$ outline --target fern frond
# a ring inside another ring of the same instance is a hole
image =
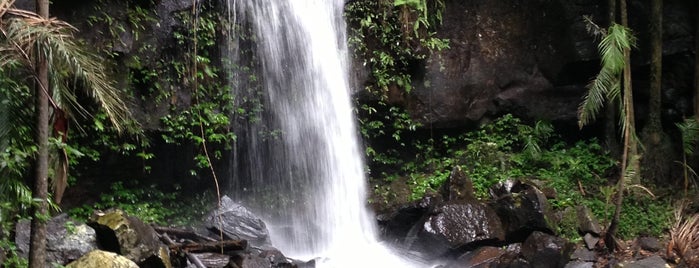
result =
[[[680,123],[676,123],[676,126],[680,129],[682,137],[683,146],[683,150],[686,155],[691,155],[694,153],[694,149],[696,145],[699,140],[699,121],[693,118],[689,118]]]

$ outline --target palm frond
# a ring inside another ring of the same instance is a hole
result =
[[[625,64],[624,50],[635,46],[636,39],[628,28],[618,24],[612,24],[604,34],[603,38],[598,46],[601,57],[601,69],[597,76],[587,85],[588,91],[578,109],[578,123],[580,128],[594,121],[600,110],[609,100],[620,98],[621,75]]]
[[[76,29],[70,25],[62,21],[54,19],[45,19],[32,14],[22,13],[21,17],[12,18],[4,22],[3,33],[5,40],[0,50],[4,54],[0,58],[0,67],[10,62],[19,62],[29,69],[33,69],[33,60],[37,52],[49,60],[52,80],[52,90],[56,90],[69,107],[81,114],[86,115],[88,111],[77,102],[74,90],[80,88],[86,91],[87,95],[93,98],[104,110],[117,131],[121,132],[125,128],[125,124],[131,120],[130,112],[125,100],[107,76],[105,69],[100,58],[86,50],[72,37]],[[59,105],[53,100],[54,106]]]

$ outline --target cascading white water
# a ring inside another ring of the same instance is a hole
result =
[[[337,267],[411,267],[377,243],[377,229],[373,216],[366,207],[366,190],[364,168],[351,106],[344,21],[342,15],[344,0],[229,0],[229,7],[236,25],[240,28],[249,28],[250,34],[244,41],[233,41],[231,57],[236,67],[233,86],[240,106],[252,110],[250,103],[263,103],[254,114],[255,120],[245,122],[244,130],[237,130],[239,140],[235,151],[234,196],[257,212],[267,216],[274,245],[286,254],[298,258],[327,257],[330,261],[324,266]],[[263,88],[260,92],[255,91],[255,84]],[[250,51],[245,50],[245,44],[251,45]]]

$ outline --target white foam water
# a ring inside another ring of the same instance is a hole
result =
[[[274,246],[293,258],[317,258],[318,267],[409,267],[422,266],[397,255],[378,241],[375,218],[367,207],[364,166],[357,135],[348,76],[348,60],[343,12],[344,0],[227,0],[235,22],[246,24],[251,29],[255,55],[260,75],[254,78],[264,89],[263,111],[259,113],[259,122],[246,125],[247,129],[238,131],[240,139],[233,157],[238,159],[232,180],[238,185],[234,196],[259,213],[266,215]],[[238,98],[250,93],[250,83],[237,82],[233,86]],[[240,58],[239,54],[231,57],[234,62]],[[236,79],[244,79],[239,73]]]

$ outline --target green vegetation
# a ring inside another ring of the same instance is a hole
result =
[[[119,208],[131,216],[134,216],[147,223],[152,223],[162,225],[174,225],[183,226],[197,222],[205,216],[204,214],[212,209],[215,203],[214,196],[204,194],[193,197],[183,197],[182,188],[176,185],[174,191],[164,192],[155,185],[142,185],[137,182],[133,182],[126,184],[120,182],[116,182],[111,185],[109,192],[100,195],[100,200],[92,204],[84,204],[69,211],[69,215],[79,220],[87,220],[94,210],[106,210],[112,208]]]
[[[488,189],[496,183],[509,179],[519,179],[555,189],[557,196],[549,201],[554,209],[562,212],[581,204],[590,208],[595,216],[602,221],[610,221],[613,211],[612,198],[615,189],[609,186],[608,176],[616,163],[594,139],[576,142],[571,144],[561,141],[550,124],[539,122],[529,125],[510,115],[506,115],[477,130],[456,136],[445,135],[438,139],[415,140],[407,146],[414,156],[383,159],[374,165],[384,172],[372,174],[375,196],[374,202],[384,202],[388,203],[420,199],[428,192],[437,192],[454,167],[459,166],[472,181],[476,197],[484,200],[489,198]],[[630,238],[638,234],[649,234],[658,235],[667,229],[672,212],[671,204],[665,201],[656,200],[644,195],[633,195],[624,201],[623,208],[626,212],[621,218],[619,233],[622,237]],[[578,238],[573,209],[572,215],[564,216],[558,231],[568,238]],[[407,196],[396,196],[397,187],[409,188]]]

